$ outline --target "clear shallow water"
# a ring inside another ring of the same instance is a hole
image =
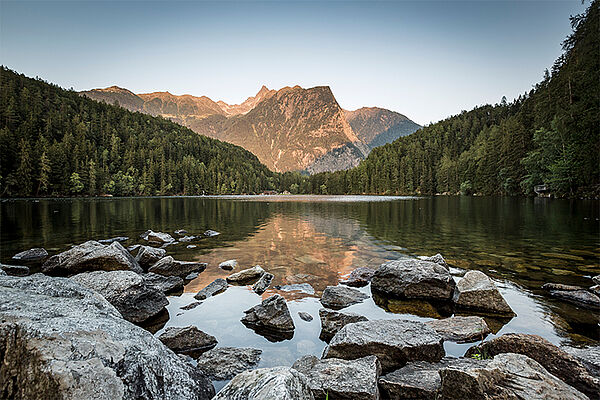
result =
[[[1,202],[0,261],[8,264],[13,254],[25,249],[41,246],[55,253],[87,240],[129,236],[125,246],[140,242],[139,235],[147,229],[172,233],[178,229],[186,229],[193,235],[211,229],[221,232],[221,236],[167,246],[168,254],[183,260],[198,260],[210,264],[200,276],[187,284],[183,294],[170,297],[168,326],[184,326],[192,324],[217,337],[220,346],[249,346],[263,349],[261,366],[288,365],[304,354],[320,355],[326,344],[319,339],[320,323],[318,316],[320,292],[328,285],[334,285],[357,266],[377,267],[386,260],[442,253],[453,267],[458,279],[465,269],[479,269],[493,277],[518,317],[508,320],[487,320],[495,335],[511,332],[537,333],[555,343],[584,344],[599,340],[598,317],[595,313],[548,297],[539,287],[547,281],[587,286],[592,284],[590,276],[600,273],[599,202],[538,199],[443,197],[426,198],[358,196],[230,196],[225,197],[190,197],[107,199],[14,200]],[[258,264],[275,275],[273,285],[307,281],[296,274],[310,274],[309,281],[318,292],[313,296],[269,290],[260,297],[248,287],[232,287],[191,310],[185,311],[179,308],[194,301],[193,294],[216,278],[229,275],[218,268],[219,262],[237,258],[241,269]],[[244,311],[275,292],[286,296],[296,327],[294,338],[274,344],[240,323]],[[377,298],[344,309],[363,314],[370,318],[409,318],[425,320],[447,316],[444,311],[426,302],[406,302]],[[459,356],[471,345],[446,342],[447,354]],[[300,320],[297,311],[307,311],[315,318],[310,322]],[[371,295],[369,287],[360,289]],[[198,246],[188,250],[189,243]]]

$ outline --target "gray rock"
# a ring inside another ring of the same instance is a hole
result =
[[[195,245],[187,245],[186,248],[188,249],[192,249],[198,247]]]
[[[197,301],[192,303],[191,303],[185,306],[180,307],[180,309],[185,310],[190,310],[195,308],[202,304],[202,302],[201,301]]]
[[[274,277],[274,275],[267,272],[266,271],[252,287],[253,291],[259,295],[263,294],[270,285]]]
[[[600,346],[590,346],[582,348],[578,348],[566,346],[565,345],[562,349],[576,358],[580,362],[584,365],[584,367],[588,370],[589,374],[596,378],[600,378]]]
[[[13,276],[25,276],[29,275],[30,271],[28,267],[26,266],[18,266],[14,265],[0,264],[0,269],[2,269],[5,273],[5,274]]]
[[[187,230],[183,229],[177,229],[179,230],[175,230],[174,233],[178,235],[185,235],[189,233]]]
[[[175,241],[175,240],[172,236],[167,233],[159,232],[155,232],[151,230],[149,230],[142,234],[141,238],[148,241],[148,242],[160,244],[170,243]]]
[[[194,236],[184,236],[179,239],[180,242],[189,242],[197,238]]]
[[[273,367],[247,371],[237,375],[217,394],[213,400],[272,400],[276,399],[303,400],[314,400],[313,396],[305,376],[293,369],[285,367]]]
[[[444,268],[449,269],[449,267],[446,262],[443,256],[439,253],[435,254],[437,255],[431,256],[419,256],[418,258],[419,260],[433,262],[444,267]]]
[[[443,340],[441,336],[431,328],[421,322],[395,319],[396,320],[381,320],[367,321],[347,324],[334,336],[325,351],[324,358],[332,358],[355,359],[371,355],[376,355],[380,361],[383,371],[387,372],[401,367],[410,361],[421,361],[438,362],[444,355]]]
[[[308,294],[312,295],[316,294],[314,289],[310,284],[306,283],[301,283],[299,284],[279,285],[275,286],[275,289],[282,291],[288,292],[297,291],[299,292]]]
[[[455,282],[447,269],[436,263],[412,259],[398,260],[382,264],[375,273],[372,279],[371,284],[372,289],[385,294],[401,298],[416,299],[423,299],[446,300],[451,298],[455,286]]]
[[[48,252],[43,248],[33,248],[28,250],[18,253],[12,257],[13,260],[27,262],[31,262],[40,261],[44,259],[48,256]]]
[[[360,302],[370,297],[359,290],[343,286],[328,286],[323,292],[320,302],[326,307],[338,310]]]
[[[425,324],[431,327],[437,332],[446,340],[461,343],[470,342],[478,340],[482,340],[491,332],[487,324],[483,318],[476,316],[453,316],[453,317],[425,322]]]
[[[87,271],[102,270],[106,271],[121,270],[130,270],[139,273],[143,272],[137,261],[133,257],[119,242],[115,242],[109,245],[104,245],[94,241],[89,241],[49,258],[42,266],[42,272],[51,275],[69,275]]]
[[[141,247],[143,245],[136,244],[135,245],[131,245],[127,247],[127,250],[134,256],[136,255],[138,251]]]
[[[86,287],[99,293],[118,310],[125,319],[134,323],[141,323],[155,316],[163,311],[168,303],[168,301],[163,292],[157,287],[148,283],[142,276],[130,271],[95,271],[79,274],[71,277],[72,280]]]
[[[349,312],[345,313],[320,308],[319,313],[321,325],[320,339],[327,342],[341,329],[347,324],[369,320],[365,317],[358,314]]]
[[[165,329],[165,330],[158,338],[161,342],[176,353],[184,353],[198,355],[207,351],[215,347],[218,343],[215,337],[204,332],[193,326],[189,326],[187,327],[170,327]]]
[[[583,307],[596,310],[600,309],[600,297],[594,293],[578,286],[559,284],[547,283],[542,285],[542,289],[547,290],[551,296],[576,304]]]
[[[591,278],[595,285],[600,285],[600,275],[596,275]]]
[[[326,399],[327,395],[331,399],[379,400],[378,380],[381,369],[378,359],[374,355],[354,360],[346,360],[333,358],[322,360],[309,355],[295,362],[292,368],[302,373],[307,379],[315,399]]]
[[[100,243],[105,244],[110,244],[114,242],[121,242],[126,241],[130,238],[126,237],[122,236],[123,237],[116,237],[107,239],[103,239],[97,241]]]
[[[597,296],[600,296],[600,285],[594,285],[590,287],[589,290],[591,292]]]
[[[362,287],[368,285],[372,278],[376,270],[366,267],[360,267],[353,270],[350,274],[346,280],[340,281],[340,283],[349,286],[358,287]]]
[[[67,399],[209,399],[215,394],[212,384],[202,373],[180,359],[149,332],[124,320],[116,309],[96,292],[90,290],[67,278],[53,278],[38,273],[24,278],[0,277],[0,351],[2,355],[2,367],[0,371],[3,398],[38,399],[60,398]]]
[[[306,312],[301,311],[297,313],[302,320],[309,322],[313,320],[313,316]]]
[[[210,297],[220,293],[226,290],[228,286],[226,279],[218,278],[212,282],[204,288],[197,293],[194,298],[198,300],[204,300]]]
[[[1,264],[0,266],[0,276],[7,276],[6,272],[1,268]]]
[[[185,276],[184,280],[189,281],[190,281],[197,278],[199,275],[199,273],[197,272],[192,272]]]
[[[138,249],[137,254],[135,258],[139,265],[145,270],[146,270],[161,259],[166,256],[166,250],[149,246],[140,246]]]
[[[220,235],[220,233],[213,230],[207,230],[204,232],[204,236],[209,237],[214,237]]]
[[[150,284],[158,287],[165,294],[173,292],[182,291],[184,287],[184,282],[182,278],[175,276],[166,276],[153,273],[145,273],[147,274],[142,274],[143,278]]]
[[[206,268],[207,264],[198,262],[191,262],[174,260],[172,256],[166,256],[157,262],[149,268],[149,272],[155,273],[167,276],[177,276],[184,277],[193,272],[202,272]]]
[[[271,341],[278,341],[292,338],[295,327],[285,299],[281,296],[277,294],[264,300],[259,304],[243,312],[246,314],[241,320],[243,324],[259,333]]]
[[[217,347],[202,354],[197,360],[197,368],[214,380],[227,380],[242,372],[256,367],[259,363],[262,350],[250,348]]]
[[[511,316],[515,314],[502,296],[491,279],[482,272],[474,270],[466,273],[462,279],[457,283],[452,300],[458,308],[472,310],[487,313]]]
[[[237,272],[230,275],[226,278],[227,282],[237,284],[248,284],[256,282],[265,272],[263,268],[258,265],[254,266],[254,267]]]
[[[219,268],[223,269],[224,270],[233,270],[238,264],[237,260],[233,259],[232,260],[228,260],[223,262],[219,264]]]

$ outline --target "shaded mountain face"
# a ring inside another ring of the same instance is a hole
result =
[[[353,130],[360,140],[368,146],[369,150],[374,148],[391,142],[402,136],[407,136],[422,127],[402,114],[389,110],[376,107],[364,107],[353,111],[345,111],[345,116]]]

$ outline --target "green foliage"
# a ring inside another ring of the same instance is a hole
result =
[[[81,193],[84,187],[84,184],[83,184],[79,175],[77,172],[73,172],[70,177],[70,192],[74,194],[78,194]]]

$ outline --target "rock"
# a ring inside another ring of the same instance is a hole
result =
[[[421,322],[396,319],[394,320],[382,320],[366,321],[348,324],[335,334],[325,352],[324,358],[332,358],[355,359],[371,355],[376,355],[381,363],[382,371],[387,372],[401,367],[410,361],[423,361],[438,362],[444,355],[443,340],[441,336],[431,328]]]
[[[238,264],[237,260],[233,259],[232,260],[228,260],[223,262],[219,264],[219,268],[223,269],[224,270],[233,270]]]
[[[351,361],[333,358],[322,360],[309,355],[295,362],[292,368],[302,373],[307,379],[315,399],[326,399],[327,396],[332,399],[375,400],[379,399],[378,380],[381,368],[376,356],[369,356]]]
[[[168,305],[168,301],[163,292],[158,287],[148,283],[142,276],[130,271],[94,271],[80,274],[71,277],[72,280],[86,287],[99,293],[118,310],[125,319],[134,323],[141,323],[155,316],[164,310],[166,305]]]
[[[2,357],[2,367],[0,371],[2,398],[37,399],[61,398],[66,399],[210,399],[214,394],[214,387],[203,374],[179,358],[149,332],[124,320],[116,309],[97,293],[80,285],[72,279],[51,277],[40,274],[35,274],[24,278],[0,277],[0,353]]]
[[[127,250],[134,256],[136,255],[138,250],[142,247],[142,245],[136,244],[135,245],[131,245],[127,247]]]
[[[383,293],[401,298],[414,299],[423,299],[446,300],[451,298],[455,286],[455,282],[447,269],[436,263],[412,259],[398,260],[382,264],[375,273],[371,281],[371,285],[372,289]]]
[[[594,283],[594,284],[599,285],[600,285],[600,275],[596,275],[591,278]]]
[[[184,280],[189,281],[190,281],[197,278],[199,275],[199,273],[197,272],[192,272],[185,276]]]
[[[323,292],[320,302],[326,307],[338,310],[361,302],[369,296],[358,290],[343,286],[328,286]]]
[[[297,313],[302,320],[309,322],[313,320],[313,316],[306,312],[301,311]]]
[[[240,271],[236,273],[230,275],[226,278],[227,282],[231,283],[240,284],[248,284],[253,283],[261,277],[265,272],[263,268],[258,265],[251,268]]]
[[[204,232],[204,236],[209,237],[214,237],[220,235],[220,233],[213,230],[207,230]]]
[[[453,316],[453,317],[425,322],[425,324],[431,327],[442,336],[444,340],[461,343],[470,342],[478,340],[482,340],[491,332],[487,324],[483,318],[476,316]]]
[[[253,291],[259,295],[263,294],[270,285],[274,277],[274,275],[267,272],[266,271],[252,287]]]
[[[43,248],[33,248],[28,250],[18,253],[12,257],[13,260],[27,262],[31,262],[40,261],[44,259],[48,256],[48,252]]]
[[[358,287],[362,287],[368,285],[372,278],[375,272],[376,271],[372,269],[367,267],[360,267],[353,270],[350,274],[346,280],[340,281],[340,283],[349,286]]]
[[[174,260],[172,256],[166,256],[150,267],[148,271],[151,272],[167,276],[177,276],[184,277],[193,272],[203,272],[207,265],[206,263],[180,261]]]
[[[217,380],[227,380],[242,372],[256,367],[259,363],[262,350],[251,348],[217,347],[202,354],[197,360],[197,368],[203,372],[212,379]]]
[[[142,234],[141,237],[143,239],[153,243],[162,244],[174,242],[175,240],[172,236],[166,233],[160,232],[155,232],[151,230],[149,230]]]
[[[320,279],[319,277],[314,275],[302,273],[297,273],[299,274],[290,275],[286,276],[286,282],[289,284],[300,284],[310,282],[319,281]]]
[[[369,320],[365,317],[358,314],[349,312],[345,313],[320,308],[319,313],[321,324],[321,330],[319,338],[324,341],[328,342],[335,334],[347,324]]]
[[[1,263],[0,265],[0,276],[7,276],[6,272],[1,268]]]
[[[241,373],[236,376],[215,396],[213,400],[257,400],[291,399],[314,400],[313,396],[305,376],[293,369],[285,367],[275,367],[273,368],[264,368]]]
[[[173,232],[176,234],[179,235],[184,235],[188,234],[188,231],[184,229],[179,229]]]
[[[524,399],[555,400],[576,399],[583,400],[588,398],[572,387],[555,377],[534,360],[521,354],[507,353],[496,355],[492,361],[484,360],[485,366],[478,365],[473,367],[464,366],[460,368],[452,366],[441,369],[439,373],[441,378],[440,397],[444,399],[471,399],[475,400],[500,399]]]
[[[166,250],[149,246],[139,246],[137,254],[135,258],[139,265],[145,270],[149,268],[161,259],[166,256]]]
[[[422,256],[416,257],[420,260],[424,261],[433,262],[444,267],[445,268],[449,270],[449,267],[444,258],[439,252],[438,254],[437,254],[433,256]]]
[[[563,346],[562,349],[576,358],[588,370],[589,374],[597,378],[600,377],[600,346],[591,346],[583,348],[576,348],[567,346]]]
[[[201,301],[197,301],[192,303],[191,303],[185,306],[180,307],[180,309],[185,310],[190,310],[195,308],[202,304],[202,302]]]
[[[589,290],[591,292],[597,296],[600,296],[600,285],[594,285],[590,287]]]
[[[0,264],[0,268],[4,271],[6,275],[17,276],[25,276],[29,275],[30,271],[28,267],[26,266],[18,266],[14,265]]]
[[[104,239],[98,240],[99,243],[106,244],[110,244],[114,242],[119,242],[126,241],[130,238],[129,237],[125,237],[124,236],[120,237],[116,237],[108,239]]]
[[[506,302],[490,278],[480,271],[473,270],[466,273],[462,279],[457,284],[452,300],[458,308],[472,310],[487,313],[506,315],[515,315],[512,309]]]
[[[464,356],[469,357],[475,354],[481,354],[487,357],[492,357],[504,353],[515,353],[525,355],[541,364],[550,373],[582,392],[592,397],[600,393],[600,379],[592,377],[582,363],[570,354],[537,335],[525,334],[516,334],[512,333],[503,335],[486,342],[480,345],[471,347]]]
[[[241,320],[243,324],[259,333],[271,341],[278,341],[292,338],[295,327],[285,300],[282,296],[276,294],[264,300],[259,304],[243,312],[246,314]]]
[[[302,283],[300,284],[279,285],[275,286],[275,289],[282,291],[288,292],[295,291],[312,295],[316,294],[314,289],[310,284],[306,283]]]
[[[187,245],[186,248],[188,249],[192,249],[198,247],[195,245]]]
[[[142,274],[143,278],[150,284],[158,287],[165,294],[173,292],[182,291],[184,287],[184,282],[182,278],[175,276],[166,276],[153,273],[145,273],[147,274]]]
[[[596,310],[600,309],[600,297],[597,295],[581,287],[577,286],[559,284],[547,283],[541,286],[543,290],[548,290],[551,296],[576,304],[583,307]]]
[[[204,300],[210,297],[222,292],[226,290],[228,286],[227,281],[222,278],[218,278],[212,282],[204,288],[197,293],[194,298],[198,300]]]
[[[157,338],[165,345],[176,353],[190,353],[198,355],[213,348],[218,344],[217,339],[213,336],[205,333],[194,326],[189,326],[185,327],[169,327]]]
[[[131,255],[119,242],[115,242],[109,245],[104,245],[95,241],[89,241],[49,258],[42,266],[42,272],[51,275],[65,275],[74,274],[87,271],[102,270],[106,271],[121,270],[130,270],[139,273],[143,272],[136,260]]]
[[[180,242],[189,242],[195,239],[197,237],[193,236],[184,236],[179,239]]]

